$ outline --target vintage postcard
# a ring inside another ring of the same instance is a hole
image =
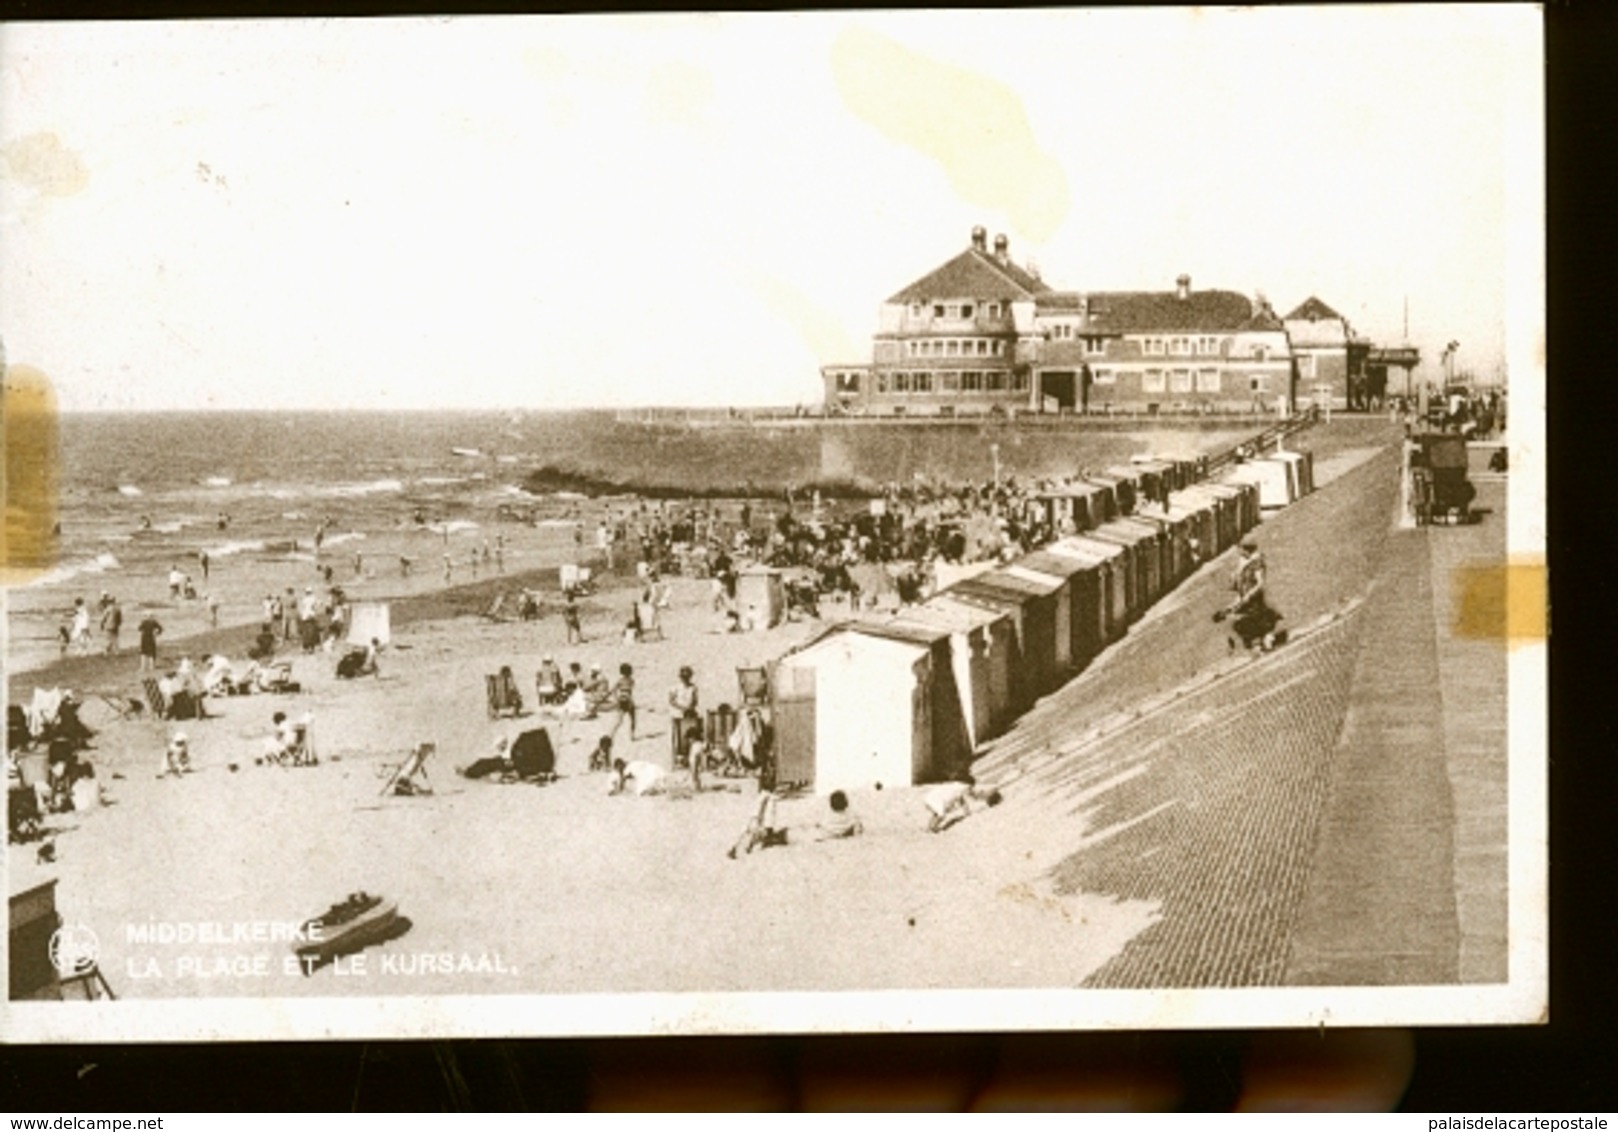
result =
[[[969,11],[4,25],[0,32],[0,332],[4,339],[7,1037],[22,1042],[1535,1023],[1547,1017],[1544,220],[1541,13],[1529,5],[1244,10]]]

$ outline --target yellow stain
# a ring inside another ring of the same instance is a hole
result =
[[[0,391],[0,437],[3,441],[3,462],[0,466],[0,495],[4,498],[5,518],[0,534],[0,582],[6,585],[22,584],[55,564],[57,552],[56,525],[59,472],[58,418],[54,394],[48,377],[35,367],[19,365],[6,368]]]
[[[838,90],[851,110],[893,141],[913,148],[939,162],[956,191],[970,204],[1002,210],[1019,233],[1039,243],[1051,237],[1064,221],[1071,201],[1064,167],[1038,145],[1021,100],[1011,89],[991,77],[913,52],[892,39],[867,30],[851,29],[842,32],[832,46],[830,64]]]
[[[785,321],[791,324],[821,364],[829,364],[858,356],[858,350],[837,317],[791,285],[779,279],[762,273],[752,272],[749,279],[751,287],[769,309]]]
[[[88,184],[89,172],[76,153],[65,145],[55,133],[46,131],[32,134],[14,140],[0,149],[8,175],[20,183],[48,196],[68,196],[81,191]]]
[[[1546,565],[1540,560],[1502,565],[1463,567],[1457,571],[1455,579],[1457,598],[1453,631],[1462,638],[1498,640],[1508,644],[1545,640],[1548,632],[1548,589]]]

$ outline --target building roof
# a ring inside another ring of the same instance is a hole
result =
[[[1081,296],[1089,302],[1085,331],[1106,334],[1168,332],[1219,332],[1271,327],[1249,325],[1255,321],[1254,303],[1247,297],[1233,291],[1204,290],[1191,292],[1183,299],[1175,292],[1092,292]],[[1040,295],[1035,302],[1039,311],[1076,309],[1079,296],[1073,293],[1057,293],[1047,302],[1048,295]],[[1281,326],[1271,312],[1269,316],[1277,329]]]
[[[952,297],[988,300],[1007,300],[1026,299],[1049,292],[1049,286],[1007,258],[1003,263],[990,253],[971,247],[893,295],[887,301],[891,303],[925,302]]]
[[[1311,296],[1285,317],[1287,321],[1302,320],[1314,321],[1331,319],[1342,320],[1342,316],[1316,296]]]

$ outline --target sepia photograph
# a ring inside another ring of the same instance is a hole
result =
[[[1321,8],[834,12],[6,24],[0,31],[0,326],[7,805],[7,1041],[66,1042],[1491,1025],[1547,1020],[1544,66],[1540,9],[1525,4]]]

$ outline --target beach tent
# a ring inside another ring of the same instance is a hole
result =
[[[1085,477],[1088,482],[1102,486],[1110,491],[1114,501],[1113,516],[1127,515],[1133,512],[1136,505],[1137,488],[1135,478],[1128,476],[1121,476],[1110,471],[1103,473],[1091,473]]]
[[[1018,664],[1014,672],[1012,701],[1014,709],[1020,712],[1051,687],[1055,673],[1055,586],[1037,584],[1004,575],[1000,569],[955,585],[944,594],[984,608],[1004,611],[1012,617],[1017,639]]]
[[[1266,458],[1283,463],[1288,466],[1289,485],[1295,500],[1314,492],[1313,457],[1311,452],[1301,451],[1278,450]]]
[[[741,625],[745,629],[767,629],[779,624],[785,614],[785,591],[782,571],[766,567],[752,567],[738,573],[736,577],[736,601]]]
[[[1086,535],[1072,535],[1043,547],[1043,552],[1077,559],[1096,566],[1099,572],[1099,594],[1101,608],[1098,615],[1099,634],[1102,642],[1109,642],[1121,635],[1134,614],[1132,556],[1128,548]]]
[[[1076,645],[1081,648],[1080,660],[1089,660],[1122,632],[1128,617],[1126,601],[1126,550],[1097,541],[1088,546],[1077,545],[1077,535],[1048,545],[1037,553],[1076,563],[1089,573],[1075,576]]]
[[[977,743],[1001,732],[1013,720],[1015,678],[1020,665],[1015,624],[1005,611],[972,604],[941,593],[902,614],[906,619],[911,617],[951,629],[952,661],[956,669],[957,687],[970,690],[969,696],[963,691],[963,703],[971,702],[967,728]]]
[[[1070,524],[1073,530],[1082,531],[1115,517],[1111,492],[1100,485],[1085,482],[1058,485],[1035,496],[1030,503],[1038,508],[1041,517],[1052,530],[1062,530],[1065,524]]]
[[[1137,616],[1159,600],[1167,588],[1167,575],[1161,530],[1150,523],[1129,516],[1111,523],[1103,524],[1091,533],[1098,539],[1117,542],[1133,549],[1139,587],[1137,591],[1140,599]]]
[[[374,637],[382,646],[390,645],[391,639],[390,605],[384,602],[356,602],[350,608],[349,628],[345,642],[360,647],[366,647]]]
[[[1070,572],[1043,570],[1029,567],[1026,556],[998,570],[999,576],[1024,582],[1049,594],[1053,600],[1052,619],[1054,634],[1050,682],[1054,687],[1075,665],[1075,653],[1073,627],[1072,598],[1069,582]]]
[[[918,669],[918,678],[928,682],[924,697],[928,707],[925,717],[929,732],[921,737],[924,754],[916,764],[916,782],[944,779],[970,765],[975,747],[968,704],[973,695],[970,665],[964,666],[965,682],[957,678],[951,628],[924,617],[917,619],[909,609],[896,618],[862,619],[845,624],[850,631],[927,648],[929,656],[924,671]]]
[[[1099,651],[1105,640],[1103,617],[1103,569],[1097,561],[1053,553],[1045,548],[1025,556],[1016,563],[1018,567],[1062,580],[1065,588],[1068,617],[1068,634],[1070,643],[1068,666],[1075,669],[1089,662]]]
[[[1257,489],[1259,506],[1263,510],[1276,510],[1296,501],[1295,482],[1289,462],[1263,457],[1235,465],[1226,473],[1225,482],[1236,484],[1249,484]]]
[[[1208,516],[1204,521],[1207,537],[1200,535],[1204,557],[1209,558],[1216,556],[1235,543],[1239,536],[1238,495],[1233,488],[1199,482],[1174,495],[1175,505],[1200,509]]]
[[[954,767],[937,768],[933,746],[935,685],[932,649],[925,644],[855,631],[841,625],[779,660],[774,669],[775,722],[778,750],[777,783],[802,783],[821,795],[832,791],[902,787],[943,777]]]

